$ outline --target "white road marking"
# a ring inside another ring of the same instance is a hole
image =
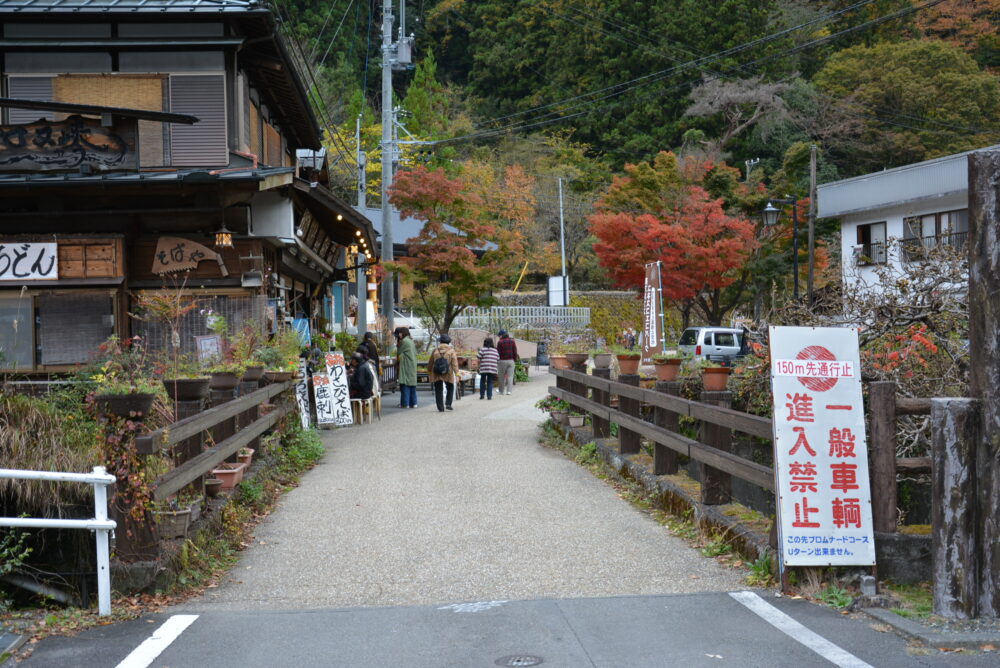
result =
[[[482,612],[505,604],[508,601],[483,601],[479,602],[458,603],[436,608],[439,610],[451,610],[456,613],[471,613]]]
[[[115,668],[146,668],[187,628],[197,619],[200,615],[173,615],[158,628],[154,631],[152,635],[136,648],[122,661]]]
[[[832,643],[804,626],[765,601],[755,593],[747,591],[730,592],[730,596],[776,628],[829,661],[842,668],[873,668],[872,666]]]

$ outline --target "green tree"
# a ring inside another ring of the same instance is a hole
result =
[[[857,46],[835,54],[816,75],[815,82],[819,89],[834,97],[855,105],[856,115],[863,125],[859,150],[855,157],[859,171],[871,171],[882,167],[899,165],[980,147],[990,143],[1000,120],[1000,85],[992,74],[982,72],[973,58],[955,45],[935,40],[915,40],[896,43],[884,43],[871,47]]]

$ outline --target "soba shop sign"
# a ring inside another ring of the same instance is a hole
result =
[[[0,282],[19,282],[37,280],[53,280],[58,279],[58,256],[56,243],[15,243],[0,244]]]
[[[0,126],[0,171],[53,171],[85,168],[100,171],[131,169],[137,168],[136,134],[136,121],[132,119],[117,119],[113,127],[103,126],[99,120],[73,115],[62,121],[41,120],[31,123]]]

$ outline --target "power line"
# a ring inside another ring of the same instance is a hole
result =
[[[317,65],[317,68],[321,68],[337,38],[349,12],[355,1],[356,0],[350,0],[350,2],[342,17],[339,25],[329,43],[325,52]]]

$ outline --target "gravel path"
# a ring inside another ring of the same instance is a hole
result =
[[[257,528],[255,540],[228,577],[216,588],[183,606],[192,610],[238,610],[410,605],[468,601],[587,597],[733,590],[742,588],[742,574],[703,557],[615,494],[612,488],[560,454],[538,444],[541,415],[533,406],[554,378],[539,372],[530,383],[517,385],[513,394],[484,401],[468,394],[451,412],[438,413],[430,393],[419,393],[419,409],[397,409],[398,394],[385,397],[381,422],[324,433],[328,454]]]

